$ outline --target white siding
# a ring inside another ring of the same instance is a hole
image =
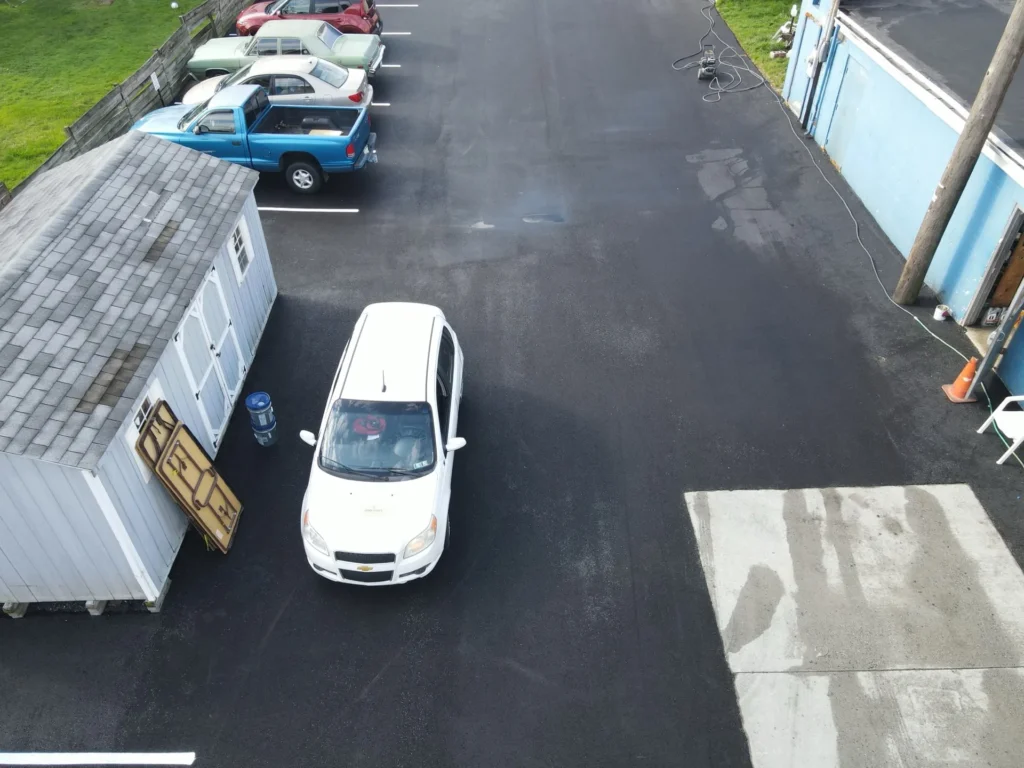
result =
[[[187,529],[187,519],[158,480],[152,477],[147,480],[134,458],[129,415],[99,465],[100,476],[117,509],[145,567],[159,589],[166,579]],[[228,313],[237,336],[246,374],[250,367],[277,293],[269,255],[254,198],[250,195],[242,214],[246,221],[252,253],[252,260],[240,284],[232,263],[233,255],[226,242],[211,266],[218,273]],[[179,419],[185,423],[211,456],[216,456],[218,446],[212,444],[199,410],[200,404],[188,379],[181,356],[173,343],[169,343],[161,355],[151,377],[159,381],[165,398]],[[246,392],[243,385],[239,398]]]
[[[241,283],[239,283],[231,260],[233,256],[229,248],[229,243],[225,243],[214,263],[221,276],[221,283],[228,309],[235,327],[247,372],[255,355],[256,348],[277,295],[277,287],[266,242],[254,197],[251,193],[242,212],[248,230],[253,251],[251,263]]]
[[[43,601],[74,601],[90,599],[140,599],[142,593],[127,561],[84,479],[84,471],[14,455],[0,453],[0,601],[30,602]]]

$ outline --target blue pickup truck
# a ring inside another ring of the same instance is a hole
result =
[[[206,102],[194,106],[178,105],[156,110],[137,121],[132,128],[262,172],[283,172],[292,191],[307,194],[318,192],[328,174],[361,170],[367,163],[377,163],[376,135],[370,131],[370,118],[366,106],[287,105],[271,104],[264,88],[250,84],[224,88]]]

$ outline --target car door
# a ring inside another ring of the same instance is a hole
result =
[[[312,85],[299,75],[290,74],[286,75],[273,75],[269,93],[274,103],[293,104],[302,104],[315,103],[315,93]]]
[[[281,18],[310,18],[311,0],[290,0],[281,8]]]
[[[233,162],[247,164],[249,159],[241,129],[236,123],[234,110],[212,110],[203,116],[184,134],[180,143],[193,149]]]
[[[350,3],[337,0],[313,0],[313,11],[317,18],[326,21],[337,29],[343,21],[342,13]]]
[[[447,513],[450,501],[454,451],[448,451],[446,446],[451,439],[456,436],[457,420],[457,402],[454,391],[456,364],[456,355],[454,339],[446,325],[442,331],[438,351],[435,380],[438,422],[440,434],[439,458],[443,459],[443,474],[438,502],[439,509]]]

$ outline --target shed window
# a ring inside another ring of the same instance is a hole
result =
[[[252,259],[251,254],[251,247],[244,219],[239,222],[234,230],[231,237],[230,246],[237,279],[240,283],[244,278]]]
[[[165,397],[159,380],[153,380],[148,388],[137,402],[132,413],[131,420],[125,429],[124,435],[130,453],[133,457],[144,480],[148,483],[152,473],[136,450],[136,446],[142,427],[154,406]]]

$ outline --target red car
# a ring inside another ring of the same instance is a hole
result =
[[[236,21],[236,27],[238,34],[243,36],[254,35],[265,22],[277,19],[308,19],[325,21],[343,33],[379,34],[382,28],[382,24],[375,6],[375,0],[274,0],[270,2],[258,2],[243,10]]]

